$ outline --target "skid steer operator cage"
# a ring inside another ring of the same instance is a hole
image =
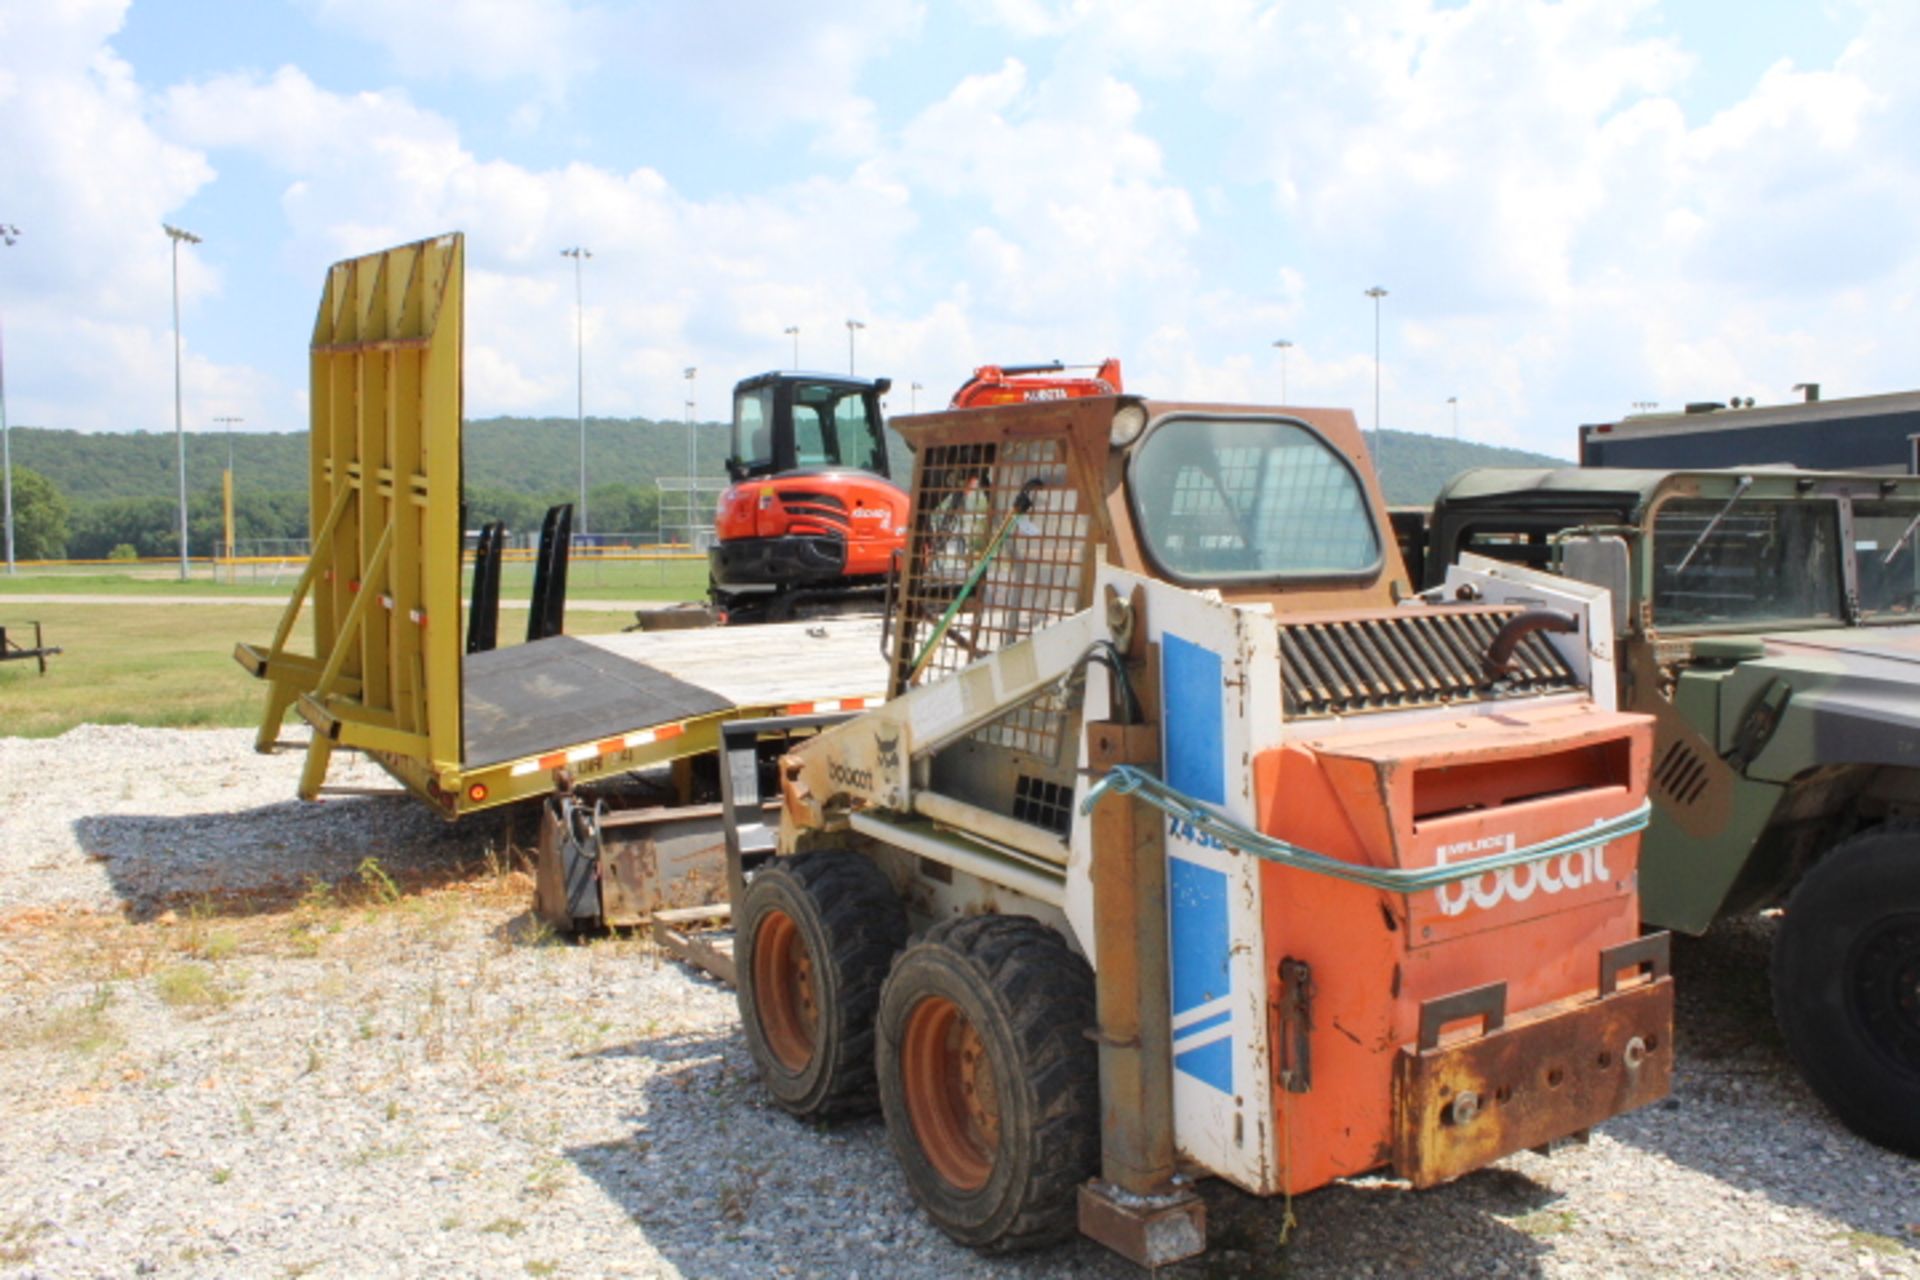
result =
[[[893,692],[936,681],[1088,606],[1092,589],[1095,546],[1107,541],[1107,520],[1098,497],[1114,400],[1099,397],[1037,413],[1029,406],[949,412],[899,424],[917,451],[911,519],[897,606],[892,675]],[[1056,761],[1062,744],[1062,709],[1050,695],[1024,705],[976,733],[980,741]]]

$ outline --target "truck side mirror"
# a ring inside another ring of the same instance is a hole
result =
[[[1631,563],[1629,549],[1624,538],[1611,535],[1575,535],[1560,541],[1561,573],[1567,578],[1607,589],[1611,596],[1614,633],[1617,638],[1626,636],[1631,629]]]

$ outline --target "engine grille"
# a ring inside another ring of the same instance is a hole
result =
[[[846,539],[851,529],[845,502],[839,496],[829,493],[788,489],[778,493],[779,502],[790,518],[790,532],[797,534],[812,534]]]
[[[1515,650],[1512,668],[1496,689],[1488,685],[1482,669],[1483,657],[1503,623],[1522,611],[1517,606],[1490,606],[1398,613],[1363,619],[1283,623],[1278,627],[1282,654],[1283,708],[1290,719],[1439,706],[1502,697],[1537,695],[1580,688],[1578,677],[1541,633],[1528,634]]]

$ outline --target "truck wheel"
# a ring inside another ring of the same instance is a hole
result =
[[[1776,1013],[1790,1051],[1811,1088],[1847,1126],[1868,1139],[1905,1154],[1920,1156],[1920,826],[1906,825],[1868,831],[1837,846],[1805,875],[1789,900],[1773,952],[1772,977]]]
[[[1077,1187],[1098,1170],[1100,1121],[1096,1049],[1087,1034],[1095,1022],[1093,973],[1054,930],[1023,916],[979,916],[942,923],[899,957],[882,993],[877,1051],[881,1100],[891,1144],[914,1197],[947,1236],[981,1251],[1003,1252],[1054,1244],[1075,1231]]]
[[[890,962],[908,937],[904,908],[883,872],[869,858],[847,851],[822,851],[771,860],[749,882],[736,914],[738,1002],[748,1045],[763,1082],[779,1106],[800,1118],[825,1119],[874,1109],[874,1017]]]

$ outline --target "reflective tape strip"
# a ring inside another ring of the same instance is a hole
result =
[[[862,697],[822,700],[792,704],[785,708],[784,715],[803,715],[832,712],[861,710],[877,703],[878,699]]]
[[[379,603],[385,608],[390,610],[394,608],[394,599],[391,594],[381,593],[378,597]]]
[[[510,776],[521,777],[538,772],[560,768],[570,763],[577,763],[681,736],[686,728],[683,722],[636,732],[559,752],[549,753],[532,760],[521,761],[510,768]]]

